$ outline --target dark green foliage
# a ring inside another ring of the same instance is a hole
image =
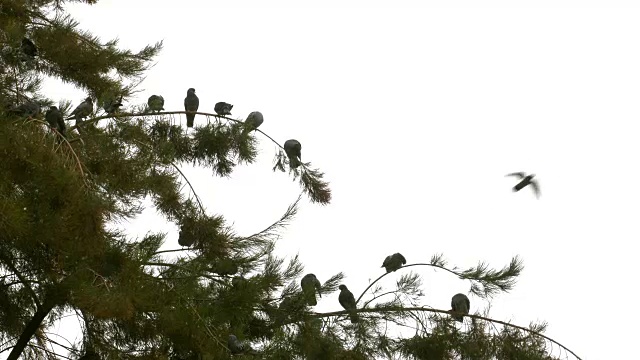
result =
[[[161,48],[161,42],[136,52],[119,49],[116,40],[104,42],[79,27],[63,10],[59,1],[0,0],[0,183],[0,341],[11,358],[45,358],[52,344],[72,358],[97,359],[230,359],[227,341],[230,333],[247,342],[265,359],[369,359],[401,355],[416,359],[454,359],[454,354],[474,359],[552,359],[540,326],[524,329],[503,323],[501,329],[489,324],[492,320],[470,313],[470,327],[463,331],[456,327],[447,312],[419,305],[422,296],[420,275],[404,268],[421,265],[442,269],[471,282],[471,292],[485,299],[511,289],[523,266],[517,257],[503,270],[491,270],[485,263],[463,271],[448,268],[439,254],[425,264],[408,264],[394,273],[382,275],[356,297],[359,322],[352,325],[337,301],[337,290],[345,276],[340,272],[325,281],[318,293],[335,299],[335,312],[318,314],[306,303],[299,283],[305,269],[296,255],[287,262],[273,254],[279,232],[296,214],[299,197],[272,226],[250,236],[238,236],[222,215],[208,213],[180,168],[191,164],[210,169],[213,176],[230,177],[236,166],[253,164],[259,151],[256,136],[268,136],[259,129],[247,134],[241,120],[199,114],[208,124],[187,132],[172,119],[181,112],[142,113],[146,105],[126,107],[142,75]],[[82,135],[68,123],[65,138],[50,130],[42,115],[31,119],[11,113],[10,109],[31,99],[44,107],[56,104],[66,118],[82,99],[65,100],[38,91],[44,76],[56,77],[82,88],[98,108],[108,100],[123,97],[125,107],[111,116],[87,117]],[[148,232],[143,238],[133,238],[126,232],[126,221],[139,215],[149,203],[166,219],[180,229],[180,241],[161,251],[166,234]],[[332,197],[323,173],[307,162],[289,170],[312,202],[327,205]],[[47,335],[66,316],[76,316],[82,327],[83,341],[67,346]],[[37,56],[24,58],[20,44],[26,35],[38,48]],[[415,327],[415,336],[403,339],[388,327],[394,324]],[[285,152],[278,151],[273,170],[291,168]],[[383,276],[396,276],[396,288],[388,290],[376,284]]]

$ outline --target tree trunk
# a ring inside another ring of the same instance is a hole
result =
[[[8,360],[18,360],[20,356],[26,347],[30,340],[51,310],[56,306],[55,302],[48,299],[42,306],[38,308],[34,315],[25,328],[23,332],[20,336],[16,344],[13,348],[7,359]]]

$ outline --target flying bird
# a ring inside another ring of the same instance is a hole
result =
[[[122,102],[123,96],[120,96],[119,100],[117,100],[113,98],[108,98],[103,104],[103,108],[107,115],[111,115],[118,112],[119,111],[119,107],[123,106]]]
[[[458,293],[452,297],[451,304],[452,309],[450,311],[458,314],[451,314],[456,321],[463,322],[464,315],[468,315],[470,307],[470,301],[468,297],[462,293]]]
[[[301,287],[303,291],[305,299],[308,305],[313,306],[317,305],[316,292],[318,292],[318,296],[322,297],[319,292],[321,288],[321,284],[313,273],[306,274],[301,280]]]
[[[214,105],[214,110],[219,116],[231,115],[230,111],[231,111],[233,107],[234,106],[225,102],[219,102]]]
[[[406,260],[403,255],[399,253],[395,253],[386,257],[381,267],[384,267],[387,273],[394,271],[392,272],[394,272],[400,268],[405,264],[406,264]]]
[[[541,197],[540,196],[540,192],[538,183],[536,180],[532,180],[535,176],[535,174],[526,175],[524,172],[518,172],[514,173],[510,173],[505,176],[514,176],[518,177],[521,181],[513,187],[513,192],[517,192],[528,185],[532,185],[531,186],[537,198]]]
[[[76,123],[76,126],[82,124],[84,118],[90,116],[93,111],[93,102],[91,97],[88,97],[72,111],[71,115],[73,115],[71,118],[75,119]]]
[[[30,58],[33,58],[38,55],[38,50],[34,43],[29,39],[25,37],[22,40],[21,45],[21,49],[22,53]]]
[[[148,98],[148,102],[147,103],[149,108],[151,112],[159,112],[163,110],[164,110],[164,100],[162,96],[158,95],[153,95]],[[186,98],[185,100],[185,111],[186,109]],[[197,105],[196,108],[197,110]]]
[[[45,119],[48,123],[52,129],[56,129],[63,137],[66,137],[65,130],[66,132],[66,125],[62,114],[60,110],[55,106],[51,106],[45,114]]]
[[[253,130],[257,129],[264,121],[263,116],[260,112],[256,111],[249,113],[244,123],[245,127],[242,134],[246,134]]]
[[[339,288],[341,291],[339,295],[339,302],[342,307],[346,310],[350,312],[350,319],[353,324],[359,321],[359,317],[355,310],[357,309],[356,304],[355,298],[351,291],[349,291],[345,285],[340,285]]]
[[[285,142],[283,146],[285,152],[289,159],[290,165],[293,168],[297,168],[301,163],[301,146],[300,142],[294,139],[290,139]]]
[[[194,113],[198,110],[199,104],[199,98],[196,96],[194,88],[189,88],[187,92],[187,96],[185,97],[184,102],[185,111],[187,112],[186,116],[187,120],[187,127],[193,127],[194,123],[195,115]]]

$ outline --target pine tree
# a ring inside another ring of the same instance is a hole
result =
[[[4,155],[0,175],[0,319],[0,352],[9,351],[9,359],[50,357],[52,344],[72,358],[191,359],[228,359],[234,351],[247,358],[284,359],[361,359],[384,358],[432,359],[558,359],[547,346],[557,342],[543,336],[544,324],[533,324],[524,328],[488,318],[486,314],[467,314],[466,328],[457,325],[448,311],[421,306],[420,275],[409,267],[432,266],[472,283],[471,292],[484,299],[512,289],[523,267],[518,257],[502,270],[493,270],[483,263],[463,271],[448,266],[440,254],[423,264],[410,264],[376,279],[363,294],[356,294],[359,322],[352,324],[337,302],[335,313],[314,313],[298,285],[305,270],[296,255],[287,262],[273,254],[278,232],[295,216],[301,196],[269,228],[248,237],[238,236],[221,215],[208,213],[180,169],[188,165],[209,168],[214,176],[229,176],[237,165],[251,164],[258,155],[256,133],[271,138],[259,130],[248,132],[240,120],[206,114],[209,125],[195,128],[191,135],[171,120],[182,111],[153,113],[143,105],[98,117],[97,111],[81,125],[69,122],[65,133],[50,129],[42,113],[28,114],[19,106],[33,101],[45,109],[55,101],[38,92],[44,77],[55,77],[84,89],[99,107],[110,101],[131,99],[150,62],[162,49],[161,42],[136,52],[120,49],[116,40],[105,42],[85,31],[62,8],[63,1],[0,0],[0,153]],[[181,249],[158,251],[167,234],[150,232],[141,239],[134,239],[114,223],[140,215],[148,198],[167,221],[179,224]],[[327,205],[332,195],[322,173],[308,162],[292,168],[283,147],[275,156],[274,171],[290,171],[312,203]],[[83,342],[69,346],[52,339],[47,331],[69,313],[81,319]],[[324,282],[319,291],[322,295],[335,293],[345,276],[340,272]],[[415,329],[412,337],[392,336],[386,329],[389,324],[407,325]],[[386,290],[376,284],[383,276],[398,276],[396,289]],[[65,118],[70,117],[71,102],[58,100]],[[25,38],[34,43],[37,54],[25,47]],[[228,341],[232,333],[243,346]]]

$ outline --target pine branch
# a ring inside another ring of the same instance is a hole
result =
[[[517,256],[512,259],[509,265],[501,270],[497,270],[489,269],[486,264],[481,263],[475,268],[471,268],[461,272],[456,271],[445,267],[446,264],[440,255],[434,255],[430,263],[415,263],[402,266],[401,269],[416,266],[429,266],[444,270],[457,276],[461,279],[472,281],[471,293],[481,298],[489,298],[501,291],[506,292],[512,289],[516,282],[516,277],[519,276],[523,268],[522,260]],[[375,284],[384,277],[392,273],[384,273],[372,282],[361,294],[356,301],[357,304],[367,291]],[[482,289],[476,284],[472,282],[478,282],[482,285]]]
[[[582,360],[577,354],[559,342],[537,331],[517,325],[483,316],[472,314],[465,314],[465,317],[481,320],[502,325],[506,327],[517,329],[543,338],[557,345],[577,358],[578,360]],[[452,314],[450,310],[445,310],[423,307],[391,307],[389,308],[359,308],[354,311],[358,313],[374,313],[397,312],[419,312],[438,313],[448,315]],[[321,318],[341,316],[349,315],[349,311],[343,310],[324,313],[310,313],[315,318]]]

